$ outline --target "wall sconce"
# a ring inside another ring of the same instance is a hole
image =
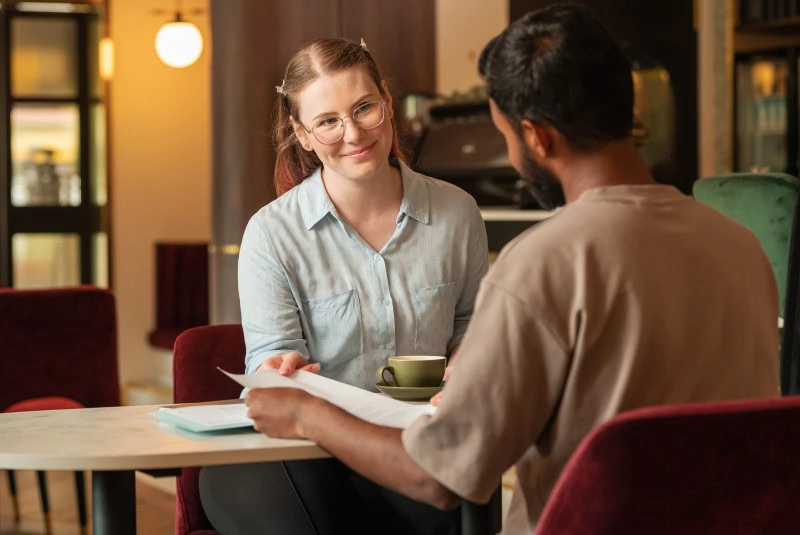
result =
[[[192,65],[199,57],[203,49],[203,39],[201,33],[195,25],[184,20],[179,7],[176,11],[173,20],[163,25],[158,32],[155,39],[155,46],[158,57],[167,65],[177,68],[182,68]]]
[[[105,81],[109,81],[113,78],[114,68],[114,50],[113,41],[108,37],[103,37],[99,43],[99,68],[100,78]]]

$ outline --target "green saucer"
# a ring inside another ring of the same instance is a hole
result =
[[[441,391],[444,386],[443,384],[435,387],[400,387],[387,385],[384,383],[377,383],[376,386],[381,392],[395,399],[405,401],[428,401],[432,396]]]

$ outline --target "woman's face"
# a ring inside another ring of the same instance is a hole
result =
[[[391,149],[393,133],[391,123],[392,105],[388,90],[383,82],[385,98],[363,67],[354,67],[338,72],[322,76],[304,88],[298,98],[298,117],[292,117],[295,133],[305,149],[314,151],[324,166],[326,179],[339,177],[349,180],[366,180],[388,166],[388,156]],[[384,118],[382,123],[376,127],[366,130],[356,126],[352,116],[360,117],[369,106],[364,105],[375,101],[384,101]],[[313,135],[308,132],[317,124],[319,133],[325,125],[336,125],[335,119],[345,117],[343,137],[332,144],[323,144]]]

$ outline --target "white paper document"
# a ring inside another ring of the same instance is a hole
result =
[[[323,399],[364,420],[379,425],[404,429],[420,416],[434,413],[436,409],[429,404],[412,404],[394,399],[302,370],[297,371],[290,377],[282,376],[275,369],[263,370],[249,375],[228,373],[220,368],[218,369],[243,386],[249,388],[260,388],[281,387],[298,388]]]

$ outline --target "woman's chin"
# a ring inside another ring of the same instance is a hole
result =
[[[362,178],[366,178],[376,174],[384,169],[389,167],[388,154],[384,157],[381,157],[377,154],[369,154],[367,158],[351,159],[346,157],[340,160],[341,175],[355,179]]]
[[[381,170],[381,166],[376,162],[371,161],[367,162],[348,162],[342,167],[342,175],[353,180],[364,180],[369,179],[377,174]]]

